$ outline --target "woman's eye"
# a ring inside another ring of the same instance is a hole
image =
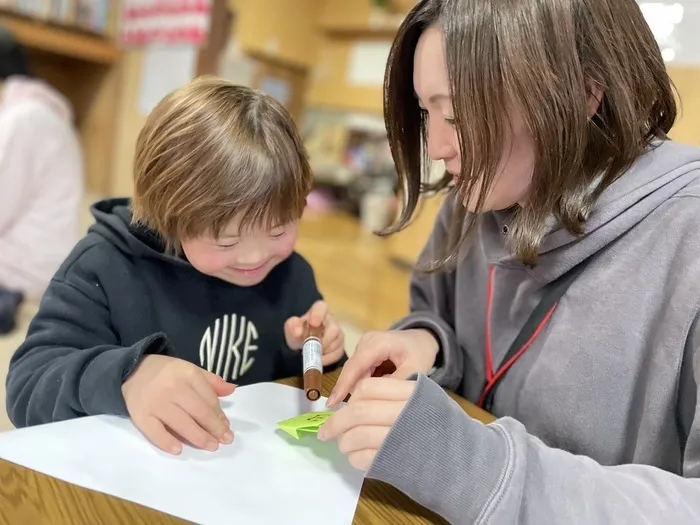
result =
[[[455,125],[455,119],[453,118],[444,117],[446,118],[444,119],[447,124],[453,126]]]
[[[280,232],[282,233],[271,234],[271,237],[275,238],[279,238],[285,235],[287,233],[285,232]]]

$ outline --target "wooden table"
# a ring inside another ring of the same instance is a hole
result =
[[[30,524],[35,525],[98,525],[102,524],[129,525],[183,525],[185,521],[127,501],[73,485],[8,462],[0,460],[0,525]],[[445,523],[442,519],[420,506],[392,487],[377,481],[367,479],[364,484],[354,520],[354,524],[424,524]],[[465,400],[450,394],[470,416],[486,423],[492,421],[493,417]],[[328,395],[335,383],[338,372],[324,375],[323,394]],[[280,383],[301,387],[301,378],[281,380]]]

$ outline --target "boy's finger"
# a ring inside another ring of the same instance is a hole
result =
[[[142,432],[149,440],[155,446],[167,453],[178,455],[182,452],[182,443],[169,432],[161,422],[155,417],[149,416],[141,423],[140,428]]]
[[[328,366],[337,362],[343,357],[344,353],[344,349],[342,347],[339,349],[333,349],[331,352],[323,354],[322,361],[323,366]]]
[[[163,408],[159,416],[162,422],[170,429],[177,434],[184,440],[197,448],[210,451],[216,451],[219,446],[219,442],[215,437],[201,427],[190,415],[177,405],[173,404],[169,404]]]
[[[200,427],[213,436],[222,444],[230,444],[233,440],[233,436],[230,429],[230,424],[219,407],[214,408],[204,401],[194,389],[185,388],[177,396],[175,400],[176,404],[193,419],[195,420]]]
[[[304,325],[304,321],[299,317],[290,317],[285,323],[285,332],[288,339],[292,339],[299,340],[303,337]]]
[[[220,409],[220,401],[217,388],[222,389],[221,381],[223,381],[220,377],[207,371],[202,368],[200,376],[193,379],[190,383],[192,387],[207,405],[214,409]]]
[[[227,382],[219,376],[208,371],[202,369],[203,373],[201,377],[205,379],[204,383],[196,378],[191,383],[198,393],[212,405],[221,406],[218,398],[230,395],[235,391],[236,385]],[[212,397],[212,392],[216,398]],[[208,389],[210,393],[207,392]]]
[[[335,323],[330,323],[327,327],[324,334],[324,353],[329,352],[335,350],[341,338],[341,330],[339,326]]]
[[[316,301],[312,306],[307,315],[307,318],[310,325],[315,327],[319,327],[323,325],[328,315],[328,309],[327,304],[323,301]]]

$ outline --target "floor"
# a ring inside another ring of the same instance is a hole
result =
[[[297,249],[306,257],[314,268],[319,288],[333,312],[345,330],[347,353],[352,353],[363,331],[386,328],[406,313],[408,306],[409,273],[404,269],[398,268],[389,261],[386,241],[363,231],[357,221],[343,214],[322,214],[310,212],[303,217]],[[0,336],[0,431],[13,428],[5,413],[5,378],[10,357],[22,341],[28,325],[36,309],[35,304],[25,304],[22,310],[17,329],[9,336]],[[86,213],[86,227],[91,221],[90,216]]]

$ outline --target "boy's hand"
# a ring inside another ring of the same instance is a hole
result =
[[[221,409],[219,398],[229,395],[235,390],[235,385],[229,384],[221,378],[197,366],[180,359],[159,355],[148,355],[141,362],[136,370],[122,386],[122,390],[128,411],[136,427],[156,446],[166,452],[180,454],[184,442],[205,450],[216,451],[220,444],[229,444],[234,440],[229,421]]]
[[[345,354],[344,343],[344,335],[339,325],[328,312],[328,307],[324,301],[318,301],[312,305],[308,312],[301,317],[292,317],[287,320],[284,327],[286,340],[288,345],[291,349],[298,350],[302,348],[304,333],[304,322],[308,321],[310,326],[315,327],[324,327],[324,332],[322,344],[323,348],[323,358],[322,363],[324,367],[335,363],[341,359]]]

